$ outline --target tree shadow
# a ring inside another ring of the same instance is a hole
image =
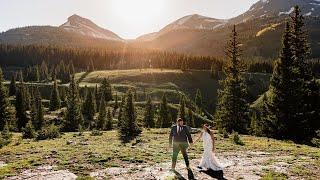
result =
[[[211,169],[207,170],[200,170],[201,173],[204,173],[213,178],[220,180],[226,180],[224,177],[223,171],[222,170],[218,171],[215,171]]]

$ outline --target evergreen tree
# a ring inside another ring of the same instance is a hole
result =
[[[150,96],[148,96],[147,101],[145,107],[144,124],[145,127],[150,128],[154,128],[155,126],[154,116],[154,112],[152,100]]]
[[[98,86],[97,83],[94,89],[94,94],[96,101],[96,112],[100,111],[99,110],[100,105],[99,102],[100,102],[99,97],[99,93]]]
[[[162,101],[160,105],[159,116],[159,124],[161,128],[167,128],[172,126],[172,122],[170,117],[169,119],[169,111],[167,101],[166,94],[164,94],[162,98]]]
[[[296,112],[296,117],[288,124],[289,134],[290,138],[297,141],[301,142],[305,140],[309,140],[316,135],[316,130],[320,129],[320,123],[317,122],[320,118],[320,99],[319,86],[316,82],[316,79],[312,73],[310,65],[306,61],[306,60],[310,54],[310,47],[308,43],[307,36],[305,29],[304,18],[299,7],[295,6],[293,14],[291,17],[292,48],[292,52],[294,57],[293,66],[293,70],[296,76],[295,81],[296,81],[295,85],[295,97],[297,111]]]
[[[107,117],[106,108],[106,104],[104,96],[102,96],[99,105],[100,103],[99,112],[99,113],[97,121],[97,126],[98,128],[96,129],[105,130],[106,126]]]
[[[107,78],[104,78],[100,87],[100,95],[104,97],[106,102],[108,102],[112,100],[112,90],[111,85],[108,81]]]
[[[114,110],[117,110],[119,107],[118,97],[117,92],[115,96]]]
[[[122,97],[122,98],[119,111],[118,116],[118,120],[117,127],[120,128],[122,117],[123,109],[125,102],[125,97]]]
[[[287,22],[285,32],[283,36],[282,48],[280,58],[276,60],[274,69],[273,74],[270,81],[269,93],[269,97],[265,107],[267,112],[267,116],[263,117],[265,122],[271,122],[268,124],[272,125],[271,130],[272,128],[271,136],[278,138],[288,138],[284,136],[289,134],[288,124],[295,118],[296,110],[296,101],[293,97],[295,96],[295,90],[292,88],[296,86],[295,76],[292,70],[293,59],[293,55],[291,45],[292,36],[290,30],[290,26]]]
[[[266,116],[263,120],[265,124],[269,125],[270,133],[272,137],[283,139],[291,139],[300,142],[307,140],[309,141],[315,134],[315,132],[320,126],[317,122],[320,117],[319,107],[320,107],[319,87],[316,83],[315,78],[312,74],[310,66],[306,63],[306,59],[309,54],[309,47],[304,29],[304,18],[298,6],[296,6],[291,17],[291,24],[287,23],[283,38],[282,49],[279,60],[277,60],[270,83],[269,94],[269,98],[265,106],[266,112]]]
[[[1,137],[6,140],[11,140],[12,136],[13,136],[11,132],[10,131],[9,123],[10,122],[6,121],[3,129],[1,132]]]
[[[65,117],[65,127],[64,127],[66,131],[73,131],[73,132],[77,131],[78,127],[78,126],[83,124],[83,118],[81,112],[80,98],[79,97],[78,86],[75,81],[74,76],[72,76],[71,81],[69,86],[69,90],[67,98],[67,109]]]
[[[22,137],[25,139],[31,139],[36,137],[36,135],[37,137],[36,132],[31,121],[27,121],[29,122],[25,125],[27,126],[23,128],[22,131]]]
[[[58,88],[56,79],[54,79],[54,82],[53,87],[51,92],[50,103],[50,111],[54,111],[60,109],[61,103],[61,101]]]
[[[16,85],[16,81],[15,77],[16,79],[15,75],[12,75],[10,84],[9,89],[9,96],[13,96],[16,95],[16,89],[17,89]]]
[[[133,95],[131,90],[128,90],[125,102],[123,109],[123,112],[119,129],[119,136],[121,141],[125,143],[128,142],[129,142],[135,138],[140,135],[141,131],[137,124],[136,119],[136,112],[133,101]]]
[[[34,126],[36,130],[40,130],[41,128],[45,126],[44,113],[44,109],[42,103],[41,96],[39,91],[37,87],[34,93],[34,102],[36,110],[36,114],[35,119],[31,120],[34,122]]]
[[[224,71],[226,78],[220,82],[222,89],[218,91],[218,102],[215,117],[217,121],[218,128],[222,129],[225,128],[229,132],[236,131],[242,133],[246,133],[247,129],[248,121],[248,104],[246,100],[247,92],[246,86],[243,78],[241,73],[242,73],[244,68],[242,63],[240,59],[240,43],[238,40],[238,35],[236,31],[236,27],[234,25],[232,32],[231,38],[228,43],[226,51],[226,55],[230,59],[224,69]]]
[[[186,116],[185,113],[185,101],[184,96],[181,96],[180,99],[180,103],[179,114],[179,118],[182,118],[184,121]]]
[[[203,106],[202,97],[201,91],[198,89],[197,90],[195,98],[195,102],[197,106],[197,113],[201,114]]]
[[[2,70],[0,67],[0,130],[2,130],[3,129],[6,122],[7,121],[9,120],[9,103],[8,98],[7,91],[3,83],[4,80]]]
[[[20,82],[19,87],[17,91],[15,104],[16,112],[16,117],[18,130],[22,130],[23,126],[24,128],[28,121],[28,120],[26,112],[27,110],[27,101],[25,95],[26,95],[25,90],[25,86],[22,80],[23,80],[22,76],[20,76]]]
[[[108,108],[107,115],[106,120],[107,118],[106,123],[106,130],[112,130],[113,128],[113,118],[110,108]]]
[[[189,107],[188,112],[188,116],[186,124],[191,127],[195,127],[194,116],[192,111]]]
[[[84,123],[85,127],[91,127],[94,123],[94,116],[96,112],[96,101],[94,96],[92,92],[87,90],[86,96],[82,108],[83,115],[85,116],[85,121]]]

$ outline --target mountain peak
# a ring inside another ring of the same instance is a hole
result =
[[[119,36],[112,32],[108,30],[102,28],[97,25],[90,20],[82,17],[76,14],[73,14],[73,15],[69,17],[67,22],[61,25],[60,28],[62,28],[67,31],[74,33],[77,33],[82,35],[100,39],[104,39],[118,41],[122,41],[122,40]]]
[[[237,17],[232,19],[232,22],[241,23],[239,22],[244,22],[248,20],[256,18],[271,17],[286,15],[290,14],[292,11],[294,6],[298,5],[301,9],[303,15],[308,16],[320,16],[320,0],[260,0],[251,6],[249,10],[243,14]]]

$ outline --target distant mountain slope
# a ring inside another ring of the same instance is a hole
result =
[[[219,27],[224,26],[227,22],[227,20],[224,20],[207,17],[196,14],[187,16],[184,17],[179,19],[168,25],[162,29],[158,32],[147,34],[137,38],[137,40],[144,41],[148,41],[153,40],[159,37],[164,34],[172,31],[189,29],[190,30],[213,30]]]
[[[196,55],[210,55],[218,57],[224,57],[224,49],[232,28],[232,24],[227,24],[222,27],[212,30],[186,29],[174,30],[161,35],[152,41],[142,41],[136,42],[139,46],[147,48],[165,50],[170,51],[174,51]],[[277,17],[268,17],[264,18],[258,18],[237,24],[237,29],[240,36],[240,39],[243,44],[242,49],[244,50],[243,55],[251,57],[255,57],[274,58],[278,56],[281,43],[281,38],[284,27],[283,20],[281,20]],[[312,57],[320,57],[320,17],[307,17],[306,20],[307,29],[312,49]]]
[[[273,58],[277,57],[281,43],[281,36],[284,28],[283,23],[292,11],[293,6],[299,5],[306,19],[306,23],[313,54],[312,57],[320,57],[320,0],[261,0],[256,3],[245,13],[237,17],[227,20],[222,20],[212,19],[198,15],[186,16],[168,25],[158,32],[138,38],[136,43],[141,47],[172,51],[176,51],[183,53],[201,55],[224,56],[224,48],[233,24],[238,24],[237,28],[239,32],[241,41],[243,44],[244,55],[252,57],[255,56],[267,58]],[[204,24],[204,22],[211,22],[211,24]]]
[[[77,15],[72,15],[72,16],[68,18],[68,21],[60,26],[60,27],[69,32],[81,34],[82,35],[91,37],[117,41],[122,41],[122,40],[119,36],[112,32],[108,30],[102,28],[98,26],[90,20],[85,18],[83,18]]]
[[[19,28],[12,29],[2,33],[0,33],[0,43],[7,44],[21,44],[25,45],[34,44],[44,45],[63,46],[90,47],[97,47],[112,48],[116,49],[120,46],[122,47],[124,43],[122,39],[114,33],[108,30],[103,29],[96,25],[91,21],[76,15],[72,15],[74,16],[69,17],[67,22],[59,27],[49,26],[31,26]]]
[[[285,16],[289,14],[293,11],[293,7],[298,4],[302,11],[302,13],[306,16],[320,16],[320,0],[261,0],[259,1],[253,5],[251,7],[248,11],[241,15],[237,17],[230,19],[230,22],[234,23],[238,23],[247,21],[252,19],[264,17],[277,17],[275,16],[281,17]]]

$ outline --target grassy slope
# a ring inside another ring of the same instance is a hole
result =
[[[217,90],[219,87],[218,80],[210,78],[210,71],[198,71],[194,70],[188,71],[175,70],[145,69],[140,70],[97,71],[88,74],[82,73],[78,73],[76,76],[77,79],[81,79],[81,85],[93,86],[97,83],[101,82],[103,78],[109,78],[115,90],[120,94],[125,92],[129,88],[135,88],[139,94],[148,93],[152,95],[154,100],[160,100],[163,92],[166,92],[169,97],[169,102],[178,103],[180,93],[188,95],[193,100],[197,89],[201,90],[203,96],[204,102],[209,105],[208,109],[213,109],[216,103],[217,95]],[[250,79],[249,88],[251,99],[253,102],[258,95],[263,93],[266,89],[268,87],[269,75],[256,73],[245,75]]]
[[[135,143],[124,145],[119,142],[116,131],[104,132],[103,136],[90,136],[90,132],[85,132],[83,136],[80,136],[76,133],[66,133],[60,139],[43,141],[23,140],[20,139],[21,134],[14,134],[13,142],[0,150],[0,161],[3,161],[9,165],[0,168],[0,179],[6,176],[10,176],[18,174],[27,169],[32,169],[42,165],[55,165],[59,169],[68,169],[72,172],[80,176],[84,176],[98,169],[103,169],[107,167],[125,167],[130,164],[143,164],[154,165],[161,162],[170,162],[170,152],[166,151],[169,129],[153,129],[151,130],[144,130],[139,143]],[[297,145],[293,143],[249,136],[241,136],[246,146],[239,146],[232,143],[230,139],[225,139],[218,136],[217,147],[217,153],[233,153],[240,154],[253,151],[258,152],[260,151],[270,153],[270,159],[266,160],[264,164],[271,164],[281,160],[281,157],[288,156],[292,156],[288,163],[292,164],[291,169],[285,173],[289,176],[293,175],[301,178],[306,177],[316,179],[318,170],[317,168],[320,163],[320,153],[319,149],[303,145]],[[202,151],[202,143],[198,143],[190,149],[190,159],[200,158]],[[71,140],[77,143],[69,146],[66,142]],[[301,162],[308,164],[306,167],[300,167]],[[81,145],[84,141],[87,145]]]

